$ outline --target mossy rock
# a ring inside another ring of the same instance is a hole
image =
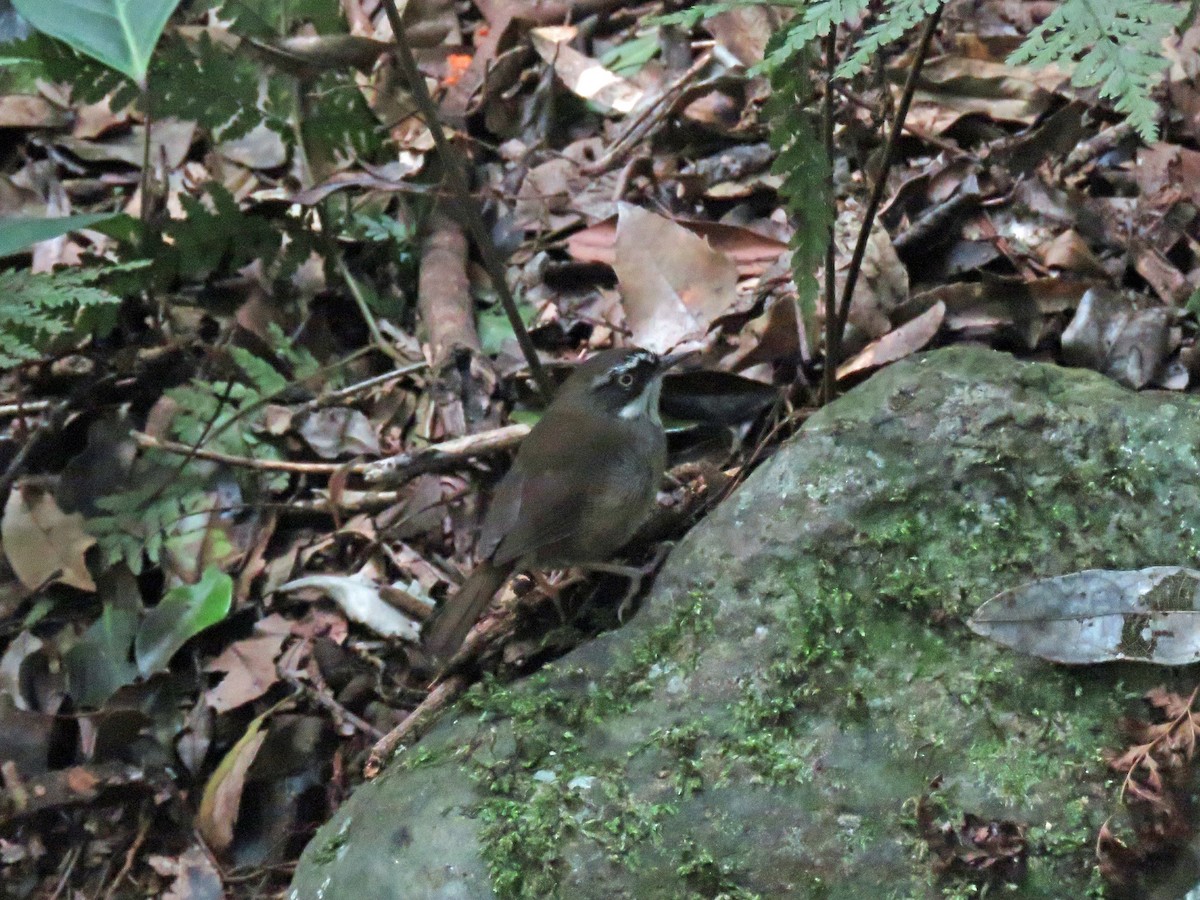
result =
[[[338,900],[504,897],[623,898],[747,897],[850,898],[974,896],[969,878],[936,875],[914,825],[915,800],[940,783],[929,802],[950,822],[966,813],[1025,824],[1030,846],[1027,872],[1003,896],[1087,897],[1099,890],[1093,847],[1100,824],[1120,806],[1102,753],[1122,744],[1114,723],[1144,689],[1176,677],[1172,671],[1124,664],[1069,669],[1018,656],[971,635],[962,620],[993,594],[1032,579],[1087,569],[1196,564],[1200,506],[1200,408],[1191,396],[1129,392],[1090,372],[1022,362],[989,350],[965,347],[938,351],[889,367],[818,414],[679,545],[635,620],[518,684],[479,684],[432,733],[351,798],[306,848],[289,896]]]

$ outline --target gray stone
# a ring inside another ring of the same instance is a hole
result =
[[[937,880],[913,824],[916,799],[940,783],[930,802],[951,823],[967,813],[1025,823],[1031,848],[1027,873],[1012,897],[1083,897],[1097,882],[1092,851],[1098,827],[1119,806],[1101,752],[1122,746],[1114,723],[1141,690],[1177,676],[1148,666],[1059,667],[1013,654],[970,635],[962,620],[996,592],[1030,580],[1095,567],[1196,566],[1200,515],[1200,408],[1192,397],[1127,391],[1091,372],[1017,362],[993,351],[964,347],[938,351],[890,367],[821,412],[680,543],[635,620],[518,684],[480,684],[430,735],[352,797],[306,848],[289,896],[338,900],[511,897],[615,898],[736,897],[936,897],[961,882]]]

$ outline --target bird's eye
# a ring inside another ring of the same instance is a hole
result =
[[[628,388],[632,386],[635,380],[633,374],[626,372],[619,375],[617,380],[619,385],[624,388]]]

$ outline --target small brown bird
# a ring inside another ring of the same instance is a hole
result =
[[[602,563],[629,541],[652,508],[666,462],[666,442],[658,408],[663,373],[686,354],[661,357],[642,348],[603,351],[581,364],[567,380],[519,448],[513,465],[498,485],[482,527],[479,548],[481,561],[457,593],[450,598],[426,629],[426,647],[436,659],[450,658],[512,571]]]

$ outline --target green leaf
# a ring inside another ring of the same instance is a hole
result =
[[[129,659],[137,627],[138,613],[136,609],[106,603],[99,619],[91,625],[79,641],[64,654],[64,666],[66,671],[67,693],[81,706],[99,707],[120,688],[133,682],[139,673]]]
[[[96,213],[57,218],[29,217],[14,217],[0,222],[0,257],[13,255],[38,242],[58,237],[68,232],[89,227],[95,224],[116,217],[119,213]]]
[[[484,354],[493,355],[499,352],[506,341],[514,338],[514,331],[506,313],[499,302],[477,313],[477,329]],[[517,306],[522,321],[528,326],[536,315],[537,309],[531,304],[519,299]]]
[[[230,576],[211,566],[197,583],[173,588],[163,598],[144,618],[135,639],[135,657],[138,669],[145,676],[165,668],[175,653],[192,637],[225,618],[232,605],[233,582]]]
[[[144,83],[152,52],[170,16],[181,0],[52,0],[12,0],[16,9],[35,29],[64,42],[75,49],[126,75],[140,84]]]

